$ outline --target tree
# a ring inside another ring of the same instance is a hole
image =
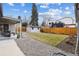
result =
[[[55,22],[54,27],[58,27],[58,22]]]
[[[55,26],[58,27],[64,27],[64,23],[60,21],[59,22],[55,22]]]
[[[59,20],[58,27],[64,27],[64,23],[60,21]]]
[[[0,17],[3,17],[2,5],[2,3],[0,3]]]
[[[37,8],[34,2],[32,5],[32,14],[31,18],[30,25],[34,26],[38,26],[38,15]]]
[[[54,27],[55,23],[54,25],[54,22],[52,22],[52,26],[50,27]]]
[[[21,19],[21,16],[18,16],[18,19]]]
[[[22,25],[23,26],[27,27],[27,22],[23,22]]]

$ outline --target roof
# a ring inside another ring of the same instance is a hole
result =
[[[39,26],[33,26],[29,25],[28,27],[39,28],[41,27]]]
[[[64,24],[67,25],[77,25],[75,24]]]
[[[18,19],[13,18],[9,17],[0,17],[0,24],[16,24],[18,21],[19,23]]]

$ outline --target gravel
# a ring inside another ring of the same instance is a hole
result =
[[[30,37],[27,33],[23,33],[22,36],[24,36],[20,39],[15,40],[17,44],[22,51],[26,56],[76,56],[70,53],[65,52],[57,48],[44,43],[34,39]]]

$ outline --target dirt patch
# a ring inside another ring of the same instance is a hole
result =
[[[57,45],[57,47],[67,52],[73,53],[74,55],[75,51],[76,41],[77,37],[70,38],[68,37],[66,38],[64,39],[66,40],[64,40],[60,43]]]

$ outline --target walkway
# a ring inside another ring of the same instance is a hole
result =
[[[24,56],[24,55],[18,47],[15,41],[16,40],[11,39],[7,40],[9,39],[5,40],[0,40],[0,56]]]
[[[21,39],[16,40],[17,44],[26,56],[57,56],[55,55],[60,56],[62,55],[63,56],[73,56],[73,54],[69,53],[67,53],[55,47],[53,47],[49,45],[36,40],[32,39],[27,33],[23,33],[23,38]]]

